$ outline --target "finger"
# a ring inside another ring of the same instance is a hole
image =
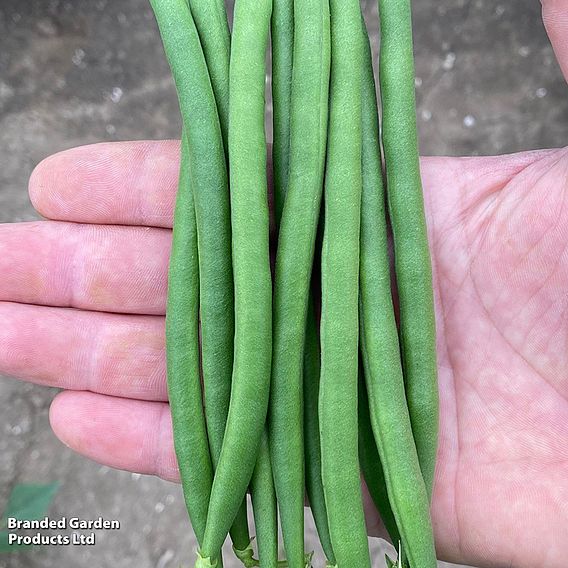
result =
[[[164,318],[153,316],[131,316],[101,313],[0,302],[0,374],[9,375],[42,385],[75,390],[86,390],[123,397],[167,401],[165,352]]]
[[[174,451],[171,418],[168,404],[157,402],[135,401],[91,393],[63,392],[54,399],[50,409],[50,422],[56,436],[66,445],[75,451],[95,461],[111,467],[139,473],[156,475],[166,480],[179,481],[179,473]]]
[[[543,14],[543,20],[553,47],[557,58],[566,80],[568,81],[568,0],[542,0]]]
[[[141,225],[171,228],[179,169],[179,141],[139,142],[100,143],[76,148],[53,155],[39,164],[31,176],[29,187],[31,201],[40,214],[50,219],[99,224]]]
[[[113,312],[163,315],[165,311],[167,288],[167,268],[171,242],[171,231],[157,228],[123,227],[67,223],[35,222],[0,225],[0,301],[6,301]]]

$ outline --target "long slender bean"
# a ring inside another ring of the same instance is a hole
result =
[[[213,90],[216,100],[226,153],[228,152],[229,71],[230,51],[230,37],[224,1],[190,0],[190,5],[200,37],[209,71]],[[220,452],[225,429],[230,397],[230,382],[227,390],[224,369],[211,368],[210,381],[205,370],[205,352],[203,359],[207,424],[214,467],[217,463]],[[261,494],[261,498],[252,499],[254,504],[260,501],[263,510],[255,513],[257,520],[257,542],[265,557],[270,549],[264,542],[276,539],[276,558],[277,560],[278,529],[267,512],[270,497],[274,500],[272,507],[276,510],[276,500],[271,471],[269,476],[265,474],[267,468],[266,461],[270,459],[268,452],[268,444],[262,444],[255,469],[262,473],[253,478],[253,494]],[[258,566],[258,561],[253,558],[248,527],[246,497],[238,512],[230,532],[235,553],[245,566]],[[214,355],[222,360],[230,354],[231,371],[232,365],[234,321],[232,310],[226,310],[225,315],[225,325],[219,328],[223,337],[230,335],[230,346],[216,342],[220,348]],[[222,250],[217,255],[220,265],[225,258],[224,242],[230,244],[230,237],[226,239],[214,229],[220,225],[213,217],[206,221],[206,227]],[[220,278],[212,282],[210,289],[218,288],[222,285],[223,273],[219,273]],[[223,317],[223,305],[220,301],[214,305],[219,316]],[[219,214],[223,210],[212,202],[207,205]],[[229,224],[229,212],[225,218],[224,214],[221,219]],[[232,300],[232,277],[231,273],[231,302]],[[222,419],[214,420],[219,415]],[[213,415],[211,421],[208,415]],[[263,564],[269,561],[263,559]]]
[[[168,378],[176,448],[186,503],[201,547],[196,566],[221,566],[221,547],[232,522],[235,548],[244,565],[256,566],[248,534],[245,493],[250,481],[262,566],[278,567],[276,491],[279,497],[284,540],[290,567],[304,568],[303,491],[305,482],[329,563],[370,567],[361,496],[357,442],[357,400],[359,405],[361,467],[394,542],[402,547],[402,561],[411,568],[434,568],[436,561],[429,509],[436,457],[438,410],[432,278],[418,158],[414,92],[410,0],[379,0],[382,45],[380,63],[388,205],[394,235],[395,261],[401,317],[400,348],[392,304],[376,98],[368,38],[360,33],[359,3],[353,0],[272,0],[236,0],[233,48],[222,1],[151,0],[177,87],[184,125],[182,161],[171,256],[167,322]],[[274,313],[272,307],[268,241],[264,115],[265,54],[270,23],[273,31],[274,167],[276,218],[280,230],[275,272]],[[308,297],[328,133],[328,149],[325,179],[325,228],[322,251],[321,369],[315,320]],[[198,331],[199,308],[201,312],[205,412],[202,407]],[[364,373],[357,395],[357,348],[359,335]],[[265,424],[271,377],[273,382],[268,424],[270,441]],[[232,171],[229,202],[227,163]],[[306,416],[317,396],[317,412]],[[329,130],[326,122],[328,93],[330,102]]]
[[[273,158],[273,174],[274,204],[276,224],[278,226],[282,215],[288,182],[289,160],[292,73],[293,73],[294,0],[273,0],[271,25],[272,63],[273,138],[272,154]]]
[[[195,152],[190,157],[196,183],[193,189],[197,223],[200,285],[200,304],[203,378],[204,384],[205,406],[210,448],[213,464],[216,468],[221,448],[229,406],[233,356],[234,319],[233,314],[233,285],[231,251],[231,235],[228,178],[225,163],[223,146],[211,87],[189,91],[194,109],[194,115],[189,131],[197,133],[189,140],[196,139],[196,143],[190,146]],[[208,99],[206,112],[197,113],[197,105],[203,106],[204,99]],[[188,48],[186,58],[191,58],[192,54]],[[204,97],[206,91],[210,96]]]
[[[367,389],[365,383],[364,371],[361,369],[359,383],[359,401],[358,408],[359,430],[359,456],[361,469],[370,495],[393,543],[396,547],[400,541],[400,536],[389,500],[384,473],[372,427]]]
[[[230,399],[233,358],[234,324],[234,300],[231,249],[231,238],[229,188],[225,179],[219,179],[217,183],[212,179],[203,191],[196,191],[195,200],[197,221],[200,279],[200,304],[202,339],[202,363],[206,421],[213,468],[217,467],[225,431]],[[200,40],[214,95],[226,159],[228,159],[228,119],[230,37],[224,1],[190,0],[189,4]],[[249,539],[246,498],[240,507],[230,531],[233,546],[236,552],[248,549]],[[202,167],[221,170],[220,156],[216,156],[216,163],[212,163],[201,156]]]
[[[367,38],[364,76],[363,111],[363,185],[361,227],[360,286],[360,341],[368,400],[361,400],[360,417],[370,419],[380,461],[375,458],[375,472],[380,475],[369,483],[371,492],[381,491],[378,485],[383,483],[382,472],[388,493],[388,502],[382,494],[375,500],[397,549],[401,538],[403,558],[407,558],[411,568],[436,568],[436,559],[427,491],[420,468],[406,399],[398,336],[392,299],[384,193],[382,178],[377,106],[370,49]],[[366,441],[361,456],[364,469],[369,469],[365,464],[373,442]],[[397,527],[393,526],[393,513]]]
[[[324,176],[327,131],[330,60],[330,21],[328,0],[294,0],[294,65],[292,87],[289,170],[288,185],[280,227],[275,269],[273,320],[273,351],[271,392],[269,417],[270,447],[287,561],[290,568],[304,568],[304,457],[302,373],[306,320],[312,267]]]
[[[420,465],[428,493],[431,497],[436,457],[438,429],[438,399],[435,320],[432,285],[432,274],[420,174],[415,106],[413,48],[410,0],[378,0],[381,26],[380,79],[383,117],[383,140],[388,188],[387,192],[394,243],[395,266],[400,310],[400,336],[408,406]]]
[[[264,131],[264,109],[265,59],[271,10],[271,1],[236,0],[230,70],[229,140],[233,261],[235,288],[235,343],[233,377],[229,414],[219,462],[215,472],[201,557],[214,559],[219,555],[223,541],[243,499],[253,472],[266,417],[270,384],[272,313],[266,166],[266,143]]]
[[[275,492],[268,440],[266,428],[262,435],[258,458],[254,470],[251,482],[251,491],[256,530],[256,538],[258,549],[258,555],[259,565],[265,568],[278,568],[278,519]]]
[[[199,280],[202,344],[202,360],[207,430],[211,459],[215,468],[221,449],[229,403],[231,384],[233,341],[233,288],[230,237],[230,213],[226,164],[217,111],[205,59],[192,15],[186,3],[159,0],[155,4],[167,54],[178,90],[184,123],[192,123],[187,129],[188,151],[185,157],[192,165],[193,200],[195,204],[199,267]],[[230,532],[236,549],[245,549],[250,542],[245,501]],[[180,45],[186,46],[182,51]]]
[[[199,366],[198,307],[198,280],[197,233],[193,200],[190,182],[187,138],[183,135],[179,185],[174,220],[172,247],[170,259],[166,331],[167,367],[168,388],[174,435],[174,442],[185,502],[198,543],[203,541],[213,474],[208,445],[201,390]]]
[[[224,0],[189,0],[191,11],[196,25],[207,64],[218,111],[219,119],[225,150],[227,151],[228,134],[229,76],[230,48],[230,36]]]
[[[191,178],[197,231],[202,349],[202,364],[204,381],[205,411],[211,459],[216,468],[224,434],[230,398],[234,326],[233,321],[233,285],[231,261],[230,211],[226,162],[216,103],[205,58],[192,14],[185,0],[153,0],[159,26],[178,92],[182,114],[186,128],[188,144],[187,158],[191,165]],[[236,548],[245,548],[249,541],[245,502],[233,526],[232,537]]]
[[[402,376],[399,355],[398,333],[394,321],[390,284],[390,267],[388,261],[387,223],[384,203],[385,197],[382,169],[382,159],[379,138],[378,112],[371,49],[365,23],[362,14],[361,19],[361,30],[364,39],[365,57],[363,68],[363,99],[362,103],[363,125],[363,146],[362,150],[363,180],[361,226],[360,277],[360,344],[364,347],[364,325],[365,309],[385,310],[381,339],[390,349],[389,353],[395,360],[387,360],[383,357],[375,363],[382,366],[378,369],[376,377],[368,377],[369,380],[376,379],[389,380],[393,374]],[[400,537],[390,504],[377,445],[373,434],[367,389],[361,368],[359,396],[359,450],[361,467],[370,494],[379,512],[394,545],[398,545]],[[370,280],[366,270],[373,270],[376,281]],[[368,283],[376,285],[371,290],[365,287]],[[372,412],[382,412],[380,408],[373,408]]]
[[[207,181],[208,174],[201,171],[193,153],[199,153],[201,140],[214,133],[216,112],[205,62],[192,16],[185,0],[151,0],[176,85],[185,127],[182,146],[182,167],[174,227],[168,300],[167,335],[168,375],[172,411],[178,458],[186,502],[196,500],[199,504],[199,512],[192,515],[191,510],[198,506],[189,503],[190,515],[196,518],[192,523],[199,541],[203,540],[205,512],[211,488],[212,468],[203,413],[200,379],[198,321],[198,305],[199,273],[197,247],[197,225],[194,207],[194,192]],[[207,117],[206,132],[195,137],[194,128],[188,125],[202,113]],[[200,99],[204,106],[196,108],[191,95],[196,89],[210,94]],[[200,460],[190,461],[191,452],[198,452]],[[183,57],[187,49],[193,57],[189,60]],[[195,480],[197,475],[202,475],[199,486]],[[203,473],[198,473],[203,466]]]
[[[312,299],[308,305],[303,371],[304,375],[303,385],[304,401],[304,426],[305,478],[306,490],[312,514],[323,550],[329,565],[336,564],[330,537],[321,472],[321,457],[318,404],[320,373],[320,349],[316,318]]]
[[[357,0],[330,0],[332,50],[328,149],[325,188],[325,223],[322,256],[321,379],[319,401],[322,463],[322,476],[333,550],[339,567],[355,566],[370,568],[370,560],[362,500],[357,444],[358,311],[359,239],[362,182],[361,163],[361,95],[363,44],[360,29],[360,6]]]

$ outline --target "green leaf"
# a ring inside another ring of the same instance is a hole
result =
[[[48,485],[24,484],[19,484],[14,487],[9,497],[4,514],[0,522],[0,542],[0,553],[14,552],[20,549],[31,548],[31,545],[8,544],[8,531],[4,529],[6,528],[8,518],[15,518],[21,520],[39,520],[45,517],[51,503],[57,492],[59,487],[58,483],[46,484]]]
[[[39,520],[46,516],[47,512],[52,501],[57,492],[59,487],[58,482],[46,485],[26,484],[19,484],[14,487],[10,496],[0,525],[5,526],[7,518],[11,517],[21,520]]]
[[[4,553],[15,552],[21,549],[31,548],[33,545],[13,544],[8,544],[8,531],[4,530],[0,530],[0,554]]]

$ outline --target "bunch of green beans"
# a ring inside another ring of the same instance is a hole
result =
[[[235,565],[222,557],[222,546],[230,534],[236,562],[246,566],[306,568],[312,566],[313,552],[304,543],[304,504],[309,501],[327,567],[363,568],[372,566],[365,523],[361,475],[398,553],[397,563],[387,557],[387,566],[435,568],[436,558],[430,511],[437,443],[438,404],[432,276],[419,167],[414,92],[414,72],[410,0],[378,0],[381,43],[379,64],[380,106],[377,100],[372,53],[358,0],[235,0],[233,17],[229,19],[223,0],[151,0],[176,86],[183,123],[181,160],[169,276],[166,333],[168,383],[175,447],[186,505],[199,547],[195,568],[211,568]],[[268,160],[265,130],[267,55],[270,40],[272,61],[272,161]],[[389,254],[389,226],[393,229],[395,289]],[[270,258],[270,221],[276,228],[275,256]],[[269,179],[274,183],[273,218],[269,206]],[[279,559],[279,527],[282,533],[285,559]],[[397,325],[393,296],[398,297],[400,329]],[[254,541],[249,534],[249,516],[254,525]],[[247,494],[250,490],[252,515],[248,515]]]

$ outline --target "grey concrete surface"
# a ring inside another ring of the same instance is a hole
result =
[[[109,140],[178,137],[180,125],[175,94],[147,0],[2,0],[0,7],[0,223],[37,219],[26,193],[27,180],[35,164],[49,154],[80,144]],[[415,3],[418,111],[422,153],[427,154],[476,155],[564,145],[568,139],[568,93],[541,23],[538,0],[492,2],[484,0],[420,0]],[[97,547],[52,547],[18,554],[0,555],[0,568],[77,567],[105,568],[110,567],[165,568],[188,564],[195,543],[186,518],[179,487],[153,478],[115,471],[75,455],[57,441],[49,429],[48,408],[55,391],[0,379],[0,508],[15,482],[62,482],[51,515],[116,518],[122,523],[121,531],[100,533]],[[364,1],[371,22],[376,13],[375,2]],[[309,547],[316,547],[311,523]],[[373,31],[373,46],[377,49],[377,35]],[[372,545],[376,551],[381,545],[377,540]]]

